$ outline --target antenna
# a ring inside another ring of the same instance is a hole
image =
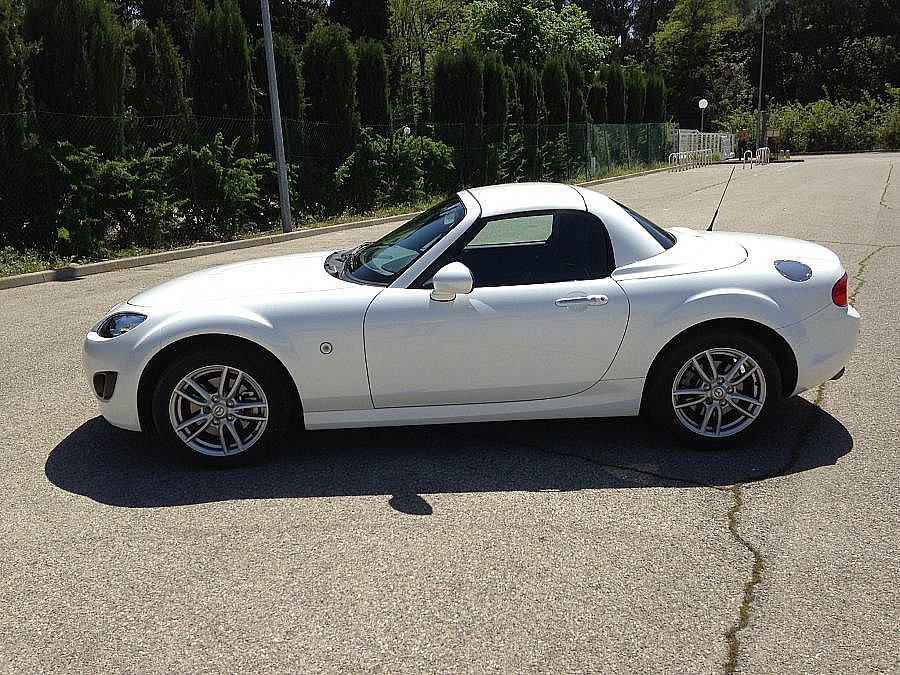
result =
[[[733,166],[732,171],[727,182],[721,198],[711,221],[706,231],[713,231],[713,225],[718,214],[721,205],[724,199],[724,197],[734,173],[736,167]]]

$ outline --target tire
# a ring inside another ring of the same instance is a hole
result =
[[[729,447],[747,441],[761,429],[774,408],[783,397],[780,371],[770,352],[752,337],[723,333],[690,337],[667,350],[652,376],[647,413],[663,431],[673,435],[692,447],[713,450]]]
[[[268,358],[254,352],[236,353],[234,349],[217,348],[191,350],[180,356],[163,371],[153,393],[152,416],[157,433],[167,447],[181,456],[206,465],[226,467],[246,464],[275,448],[283,436],[290,418],[291,400],[281,372]]]

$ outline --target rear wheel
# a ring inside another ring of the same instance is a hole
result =
[[[660,427],[696,447],[716,449],[743,442],[759,431],[775,405],[782,396],[780,372],[775,361],[767,349],[753,338],[737,335],[713,334],[689,339],[669,350],[655,371],[648,411]]]
[[[236,354],[231,350],[216,348],[188,352],[177,359],[163,371],[153,395],[153,418],[156,429],[163,441],[176,452],[207,464],[225,466],[244,463],[275,447],[283,436],[289,417],[289,397],[280,372],[269,360],[255,353]]]

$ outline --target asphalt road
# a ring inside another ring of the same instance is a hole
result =
[[[898,248],[900,244],[900,154],[808,157],[805,162],[737,170],[717,221],[717,229],[777,233],[821,241],[839,253],[850,274],[853,302],[863,314],[861,341],[845,377],[787,402],[772,428],[750,447],[710,455],[675,446],[635,420],[595,420],[316,432],[293,439],[281,454],[254,468],[211,472],[181,467],[140,435],[112,429],[101,417],[81,371],[80,350],[86,329],[114,303],[171,276],[213,264],[284,252],[345,247],[388,230],[388,225],[0,292],[0,672],[362,672],[559,672],[808,673],[895,672],[900,667],[898,541]],[[624,180],[600,187],[663,225],[707,226],[731,169],[711,166]]]

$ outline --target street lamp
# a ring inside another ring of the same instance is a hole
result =
[[[701,112],[701,125],[700,132],[703,133],[704,129],[704,116],[705,110],[708,106],[708,100],[704,98],[701,98],[698,103],[698,106]]]
[[[763,82],[763,72],[765,39],[765,0],[759,0],[759,6],[762,20],[761,35],[760,62],[759,78],[758,97],[757,143],[757,149],[763,145],[763,135],[764,131],[763,126],[762,100]]]

